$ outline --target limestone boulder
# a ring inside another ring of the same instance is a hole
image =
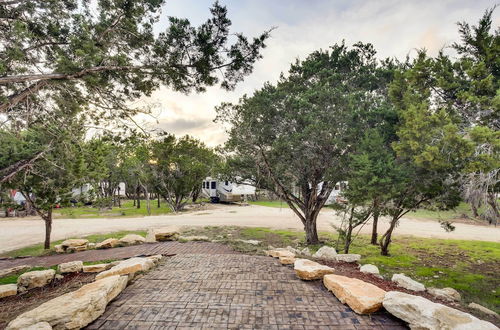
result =
[[[242,239],[238,239],[237,241],[247,244],[254,245],[256,246],[260,244],[261,242],[262,241],[254,240],[250,240],[252,239],[246,240]]]
[[[200,235],[198,236],[179,236],[178,238],[179,240],[188,241],[208,241],[210,240],[208,236]]]
[[[62,249],[66,252],[78,252],[87,250],[89,241],[85,239],[70,239],[63,241],[61,244]]]
[[[130,234],[126,235],[119,240],[119,245],[126,246],[136,245],[143,244],[146,240],[144,237],[136,234]]]
[[[327,246],[323,246],[315,253],[313,255],[314,258],[323,259],[336,260],[335,258],[337,254],[336,250],[334,248]]]
[[[106,249],[113,248],[119,245],[120,243],[118,239],[114,238],[109,238],[97,244],[96,244],[95,248],[98,249]]]
[[[488,315],[493,316],[499,318],[499,314],[494,311],[487,308],[483,306],[473,302],[469,304],[468,307],[476,310]]]
[[[294,263],[294,269],[298,277],[303,280],[314,280],[323,278],[324,275],[331,274],[334,272],[334,269],[332,268],[307,259],[296,259]]]
[[[265,251],[267,255],[275,258],[286,257],[295,257],[295,254],[291,252],[286,249],[280,248],[277,249]]]
[[[73,261],[64,263],[58,265],[58,272],[61,273],[66,273],[81,272],[83,269],[83,262],[81,261]]]
[[[323,276],[323,282],[326,288],[330,291],[343,303],[347,305],[358,314],[369,314],[378,311],[382,306],[382,302],[386,293],[387,292],[374,285],[355,278],[351,278],[338,275],[331,274]]]
[[[15,319],[9,323],[6,329],[11,330],[25,329],[38,324],[45,322],[55,329],[79,329],[84,327],[104,313],[107,304],[121,293],[127,284],[127,276],[112,276],[85,285],[75,291],[63,295],[48,301],[42,304],[36,308],[20,315]]]
[[[291,252],[295,255],[299,255],[300,254],[300,250],[296,249],[291,246],[287,246],[286,249],[287,250]]]
[[[391,280],[397,284],[398,286],[414,291],[425,291],[425,286],[421,283],[418,282],[403,274],[394,274]]]
[[[32,268],[32,266],[26,265],[20,265],[22,266],[18,266],[2,270],[0,270],[0,278],[6,277],[12,275],[17,274],[21,272],[25,271],[31,268]]]
[[[172,226],[170,227],[165,227],[157,229],[149,229],[146,237],[146,241],[149,242],[168,241],[177,240],[179,237],[179,231],[178,227]]]
[[[90,249],[95,249],[96,247],[96,243],[91,243],[93,242],[89,243],[88,242],[87,248]]]
[[[19,276],[17,282],[18,286],[21,290],[28,290],[33,288],[42,287],[52,282],[55,276],[56,271],[52,269],[47,270],[33,271],[24,273]]]
[[[295,257],[285,256],[280,256],[279,259],[280,263],[284,265],[289,265],[294,264],[295,260],[296,260]]]
[[[54,251],[57,253],[64,253],[66,252],[64,248],[60,243],[59,245],[55,245],[54,247]]]
[[[379,275],[380,273],[378,267],[374,265],[370,264],[365,264],[360,267],[360,271],[364,273],[374,274],[375,275]]]
[[[460,293],[456,290],[452,288],[441,288],[443,289],[430,287],[428,288],[427,289],[428,293],[438,298],[450,301],[460,301],[461,297]]]
[[[147,258],[153,261],[153,262],[156,266],[163,258],[163,255],[160,254],[156,255],[148,256]]]
[[[51,325],[47,322],[40,322],[33,325],[26,327],[25,330],[51,330],[53,329]]]
[[[303,249],[300,252],[300,254],[306,256],[311,257],[312,255],[312,254],[309,248],[307,247]]]
[[[150,269],[154,266],[154,262],[150,259],[146,258],[131,258],[121,262],[117,265],[106,271],[100,273],[96,276],[96,280],[116,275],[124,275],[133,274],[137,272],[146,271]]]
[[[384,308],[390,313],[408,323],[411,329],[426,330],[444,329],[457,330],[499,330],[496,326],[489,322],[480,320],[469,314],[429,300],[422,297],[396,291],[391,291],[385,294],[383,302]]]
[[[112,265],[108,263],[109,264],[104,263],[104,264],[85,265],[84,265],[82,270],[83,270],[84,273],[95,273],[104,271],[109,269],[113,266]]]
[[[338,254],[335,256],[335,260],[337,261],[346,262],[350,263],[359,261],[361,259],[361,255],[357,254]]]
[[[17,288],[17,284],[6,284],[4,285],[0,285],[0,298],[16,295],[18,290]]]

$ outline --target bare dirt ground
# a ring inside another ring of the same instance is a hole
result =
[[[256,227],[266,227],[276,229],[291,229],[302,230],[303,226],[297,216],[289,208],[275,208],[260,206],[218,205],[210,209],[186,213],[132,218],[104,218],[82,219],[55,219],[53,224],[52,239],[57,240],[72,237],[79,237],[92,234],[103,233],[125,230],[138,230],[169,225],[190,226],[225,226],[230,225]],[[419,237],[473,240],[500,242],[500,227],[491,227],[479,226],[461,223],[455,223],[456,229],[452,232],[445,232],[437,221],[406,218],[401,220],[400,224],[396,230],[394,235],[411,235]],[[22,219],[0,219],[0,253],[42,242],[44,237],[44,222],[39,219]],[[335,231],[331,224],[340,225],[340,220],[333,211],[329,209],[322,211],[318,219],[318,230],[323,231]],[[379,232],[384,231],[388,226],[387,221],[383,219],[379,225]],[[362,228],[361,233],[369,233],[371,229],[371,223]]]

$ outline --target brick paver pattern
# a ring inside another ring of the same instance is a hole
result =
[[[326,290],[320,281],[302,281],[297,278],[291,266],[283,266],[275,259],[262,256],[252,256],[240,254],[180,254],[167,258],[160,266],[141,277],[124,290],[118,298],[109,304],[104,314],[86,328],[91,329],[256,329],[406,329],[404,323],[384,311],[377,312],[369,316],[356,314],[348,307],[340,303],[331,293]]]
[[[168,241],[158,243],[146,244],[102,250],[91,250],[75,253],[62,254],[36,257],[9,259],[0,260],[0,270],[22,265],[39,266],[48,267],[60,264],[66,262],[80,260],[78,261],[89,262],[104,260],[121,259],[144,255],[165,254],[163,255],[192,253],[201,254],[232,254],[237,253],[225,245],[216,243],[206,242],[192,242],[182,243],[175,241]]]

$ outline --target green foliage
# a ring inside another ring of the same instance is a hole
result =
[[[187,136],[177,139],[172,135],[163,135],[159,140],[152,142],[151,153],[151,167],[156,188],[169,204],[174,211],[180,211],[185,206],[189,199],[198,194],[203,180],[212,173],[217,166],[218,160],[217,156],[213,150],[207,147],[200,141],[191,137]]]
[[[316,51],[303,60],[292,64],[287,76],[282,75],[277,85],[266,84],[250,97],[244,96],[237,105],[223,104],[218,109],[218,120],[230,124],[229,139],[226,149],[234,156],[232,161],[238,176],[251,180],[260,187],[271,190],[286,201],[304,224],[311,244],[317,243],[315,220],[337,181],[344,180],[348,166],[349,155],[366,123],[374,118],[383,95],[387,73],[375,58],[375,51],[371,44],[357,43],[350,49],[343,44],[333,46],[327,51]]]
[[[161,85],[169,86],[175,90],[186,92],[193,90],[202,91],[208,86],[219,84],[226,89],[230,89],[252,71],[254,63],[259,59],[269,32],[265,32],[250,40],[242,34],[230,33],[231,21],[227,18],[227,9],[216,1],[210,9],[211,18],[196,28],[186,19],[169,17],[167,22],[160,22],[160,11],[165,1],[159,0],[122,1],[118,0],[89,2],[73,0],[9,1],[0,3],[0,39],[3,46],[0,52],[0,113],[21,114],[26,100],[34,104],[47,104],[49,100],[72,98],[96,121],[108,118],[125,118],[139,111],[128,106],[129,102],[150,94]],[[31,115],[40,116],[54,109],[44,109]],[[160,25],[167,27],[158,34],[154,30]]]

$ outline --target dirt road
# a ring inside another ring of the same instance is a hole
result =
[[[136,230],[169,225],[194,226],[217,226],[228,225],[258,227],[267,227],[279,229],[304,229],[299,220],[289,208],[273,208],[253,205],[249,206],[221,205],[209,210],[181,214],[132,218],[69,219],[55,219],[53,226],[52,239],[57,240],[72,237],[80,237],[85,235],[125,230]],[[411,235],[422,237],[474,240],[500,242],[500,228],[456,223],[456,228],[454,232],[448,233],[443,230],[437,221],[428,221],[412,219],[403,219],[396,230],[394,235]],[[27,220],[23,219],[7,220],[9,219],[0,220],[0,253],[42,242],[44,237],[44,222],[38,219]],[[318,230],[329,231],[334,231],[330,223],[339,225],[340,221],[330,209],[321,212],[318,221]],[[387,228],[387,222],[382,220],[379,226],[381,232]],[[367,225],[361,232],[370,233],[370,225]]]

